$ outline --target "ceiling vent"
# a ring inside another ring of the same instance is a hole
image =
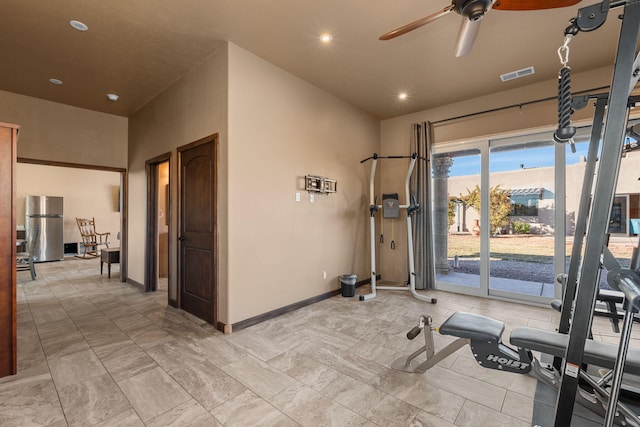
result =
[[[500,78],[502,82],[504,82],[515,79],[523,77],[534,74],[535,72],[534,68],[535,67],[531,66],[526,68],[511,72],[500,75]]]

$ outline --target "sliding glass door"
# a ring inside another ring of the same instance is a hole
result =
[[[555,240],[557,228],[555,222],[556,199],[555,170],[556,144],[549,133],[494,141],[489,141],[489,231],[488,235],[489,249],[489,294],[498,296],[537,301],[555,298]]]
[[[444,148],[434,155],[432,164],[433,170],[434,220],[435,226],[446,227],[445,233],[434,232],[434,239],[436,279],[440,289],[479,295],[486,294],[486,281],[481,279],[482,275],[487,273],[482,261],[482,243],[480,222],[481,218],[479,207],[481,198],[482,178],[482,153],[487,150],[482,145],[466,144],[463,149],[456,147],[450,149]],[[475,195],[475,206],[471,206],[469,202],[470,195]]]
[[[488,295],[544,303],[560,295],[561,290],[555,287],[555,276],[564,270],[565,244],[565,217],[557,212],[564,212],[564,146],[553,142],[552,131],[509,138],[437,145],[432,153],[434,213],[434,226],[444,227],[443,215],[447,215],[446,238],[438,237],[438,230],[434,232],[434,245],[436,264],[436,280],[438,289],[477,295]]]

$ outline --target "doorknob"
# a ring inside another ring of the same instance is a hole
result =
[[[177,239],[180,241],[184,241],[185,239],[185,237],[183,236],[181,236]]]

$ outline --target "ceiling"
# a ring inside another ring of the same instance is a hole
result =
[[[578,8],[595,2],[587,0],[574,7],[541,11],[514,12],[491,10],[485,17],[473,50],[466,57],[454,58],[454,48],[461,17],[453,13],[401,37],[388,41],[378,41],[378,35],[450,5],[448,0],[51,0],[2,0],[3,23],[0,27],[0,49],[3,59],[0,68],[0,89],[75,106],[122,116],[130,116],[162,92],[210,54],[224,41],[230,41],[380,119],[388,118],[556,78],[560,66],[557,51],[570,18],[575,17]],[[613,10],[602,29],[580,34],[570,44],[570,65],[575,73],[613,64],[619,28],[618,11]],[[535,75],[503,83],[498,75],[531,66],[535,67]],[[68,23],[78,19],[89,26],[86,32],[75,31]],[[319,41],[320,33],[333,34],[333,41],[326,46]],[[121,98],[116,102],[108,101],[106,93],[116,93]],[[409,97],[401,102],[396,96],[403,90]],[[49,78],[62,79],[63,85],[50,84]]]

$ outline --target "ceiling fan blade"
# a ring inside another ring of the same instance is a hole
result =
[[[433,14],[419,19],[382,35],[379,38],[379,40],[389,40],[407,33],[423,26],[444,16],[448,14],[454,10],[454,6],[452,5],[446,7],[442,10]]]
[[[479,30],[481,21],[480,19],[476,20],[470,20],[464,17],[459,31],[456,46],[455,56],[460,57],[465,55],[470,52],[473,46]]]
[[[572,6],[580,2],[582,0],[497,0],[493,6],[494,9],[503,10],[535,10],[557,8]]]

